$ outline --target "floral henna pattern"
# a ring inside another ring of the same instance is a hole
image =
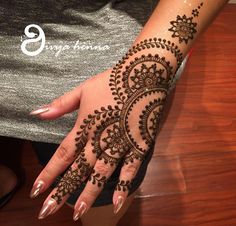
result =
[[[199,15],[199,11],[203,5],[203,2],[199,4],[197,8],[192,10],[192,13],[193,17],[198,17]]]
[[[185,15],[182,16],[182,17],[178,15],[176,19],[176,21],[172,21],[170,22],[172,26],[172,27],[168,30],[173,32],[172,36],[173,38],[178,37],[179,39],[179,43],[185,42],[187,44],[189,40],[189,39],[193,39],[193,35],[198,31],[195,29],[197,25],[197,23],[192,22],[193,18],[194,17],[188,17]]]
[[[127,180],[128,181],[120,180],[119,181],[115,189],[117,191],[121,191],[125,192],[130,190],[131,186],[131,181]]]
[[[173,43],[164,39],[150,38],[139,43],[131,48],[128,52],[116,65],[111,72],[109,80],[109,86],[115,102],[114,106],[109,105],[95,110],[84,119],[75,139],[77,149],[76,152],[77,158],[75,162],[77,167],[70,168],[64,175],[57,187],[56,193],[52,196],[59,204],[64,196],[71,194],[88,178],[95,185],[99,187],[103,186],[106,182],[107,178],[94,171],[86,158],[84,148],[88,140],[88,134],[91,133],[92,144],[92,153],[95,154],[96,158],[111,166],[116,166],[120,160],[124,160],[124,164],[130,164],[135,160],[142,161],[147,153],[153,145],[157,134],[162,113],[165,101],[173,81],[175,72],[169,61],[157,54],[147,54],[147,52],[153,52],[158,49],[171,53],[176,59],[177,68],[182,63],[182,54],[178,47]],[[130,182],[119,181],[116,189],[128,190]]]
[[[74,169],[74,171],[71,166],[66,172],[61,180],[57,186],[57,189],[55,194],[50,197],[56,200],[58,204],[60,204],[62,200],[62,196],[63,197],[68,194],[72,194],[78,187],[81,183],[81,178],[79,175],[78,169]]]
[[[140,114],[139,128],[141,132],[141,135],[146,144],[150,144],[151,146],[153,138],[155,137],[158,131],[160,122],[161,114],[163,110],[163,105],[159,104],[161,103],[161,100],[159,99],[155,99],[155,100],[150,102],[145,108],[145,110],[143,110],[141,116]],[[152,110],[154,109],[158,109],[158,111],[156,110]]]
[[[91,183],[98,186],[98,187],[102,187],[106,184],[107,180],[108,179],[104,176],[101,176],[99,172],[98,174],[95,170],[93,170],[91,176],[90,174],[89,181],[93,182]]]
[[[172,36],[173,38],[177,37],[179,39],[179,43],[185,42],[186,45],[191,38],[191,41],[194,37],[194,34],[197,32],[196,27],[197,27],[197,23],[193,22],[194,17],[197,17],[198,17],[199,13],[199,11],[203,5],[203,1],[197,8],[192,10],[192,15],[193,17],[188,17],[185,15],[182,16],[178,15],[175,21],[171,21],[170,24],[173,26],[167,30],[172,31]]]
[[[141,55],[137,53],[150,49],[156,49],[160,48],[170,52],[176,57],[178,67],[182,61],[182,54],[175,44],[165,40],[154,38],[153,39],[145,40],[132,47],[126,55],[118,63],[113,69],[109,81],[109,86],[116,104],[117,105],[104,107],[99,110],[95,110],[93,114],[88,115],[88,119],[84,119],[84,124],[80,126],[79,136],[75,141],[83,140],[89,129],[93,131],[92,142],[92,151],[99,160],[103,160],[105,164],[116,165],[125,156],[125,163],[133,162],[134,158],[142,161],[146,153],[152,146],[159,127],[158,125],[166,98],[168,90],[173,81],[174,76],[173,68],[168,61],[156,54]],[[131,130],[134,121],[140,125],[137,127],[138,131]]]
[[[124,145],[124,140],[122,138],[122,131],[118,125],[117,124],[113,124],[113,128],[109,129],[107,129],[107,137],[106,137],[102,139],[106,144],[106,145],[105,149],[109,149],[110,147],[110,151],[111,155],[118,154],[124,153],[129,150],[128,147],[128,145]]]
[[[63,176],[57,186],[56,192],[55,194],[50,197],[54,199],[55,199],[58,204],[62,203],[62,198],[68,194],[71,194],[78,189],[78,188],[82,183],[90,174],[92,172],[92,168],[85,158],[84,150],[83,148],[81,152],[80,150],[80,155],[76,158],[75,162],[77,165],[77,167],[73,169],[72,167],[69,168]]]

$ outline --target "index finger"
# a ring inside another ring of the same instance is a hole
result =
[[[41,172],[35,181],[32,188],[30,195],[31,199],[36,197],[47,189],[53,182],[58,175],[62,174],[75,159],[76,157],[79,153],[84,147],[86,143],[86,140],[82,140],[78,143],[76,148],[75,141],[76,133],[76,129],[72,129],[70,133],[67,136],[62,142],[58,148],[53,156],[45,167]]]

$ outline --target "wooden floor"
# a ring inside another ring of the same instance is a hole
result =
[[[150,165],[148,174],[135,201],[119,226],[191,226],[195,225],[208,226],[236,226],[236,220],[236,43],[236,6],[228,5],[213,24],[201,38],[195,46],[185,72],[177,86],[174,96],[173,104],[158,139],[154,156]],[[2,138],[0,142],[2,152],[14,159],[14,167],[18,166],[18,172],[21,167],[25,168],[26,176],[25,183],[7,206],[0,210],[0,226],[39,226],[43,225],[62,226],[79,225],[72,221],[72,210],[66,207],[54,216],[42,221],[37,221],[37,215],[45,195],[35,200],[30,200],[28,196],[31,186],[40,169],[29,142],[24,142],[22,149],[19,142],[15,140],[7,140]]]

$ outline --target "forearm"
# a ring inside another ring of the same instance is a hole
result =
[[[156,8],[141,32],[136,39],[133,45],[134,46],[146,39],[154,38],[154,37],[174,43],[178,48],[182,54],[183,59],[199,35],[207,28],[217,15],[223,7],[229,0],[209,0],[205,1],[201,0],[160,0],[160,1]],[[171,64],[174,68],[177,66],[176,57],[169,51],[160,50],[163,48],[151,48],[146,52],[162,54],[171,62]],[[183,20],[186,21],[187,19],[187,26],[181,27],[183,24]],[[185,31],[182,29],[185,28]]]
[[[118,104],[123,105],[122,110],[121,119],[125,118],[124,123],[127,130],[127,137],[131,137],[129,142],[133,142],[136,149],[135,158],[141,158],[142,153],[150,149],[158,130],[163,109],[169,89],[172,85],[176,70],[189,50],[199,34],[209,25],[226,2],[226,0],[210,1],[190,1],[168,0],[162,0],[128,52],[118,63],[113,69],[110,80],[110,85],[112,92]],[[140,135],[143,139],[138,145],[135,141],[140,140]],[[128,128],[135,128],[132,131]]]

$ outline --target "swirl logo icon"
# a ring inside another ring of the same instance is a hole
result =
[[[26,26],[24,30],[25,35],[27,39],[23,41],[22,40],[21,48],[22,52],[27,55],[30,56],[35,56],[42,52],[45,46],[45,36],[44,32],[41,27],[35,24],[31,24],[27,26]],[[27,45],[31,43],[35,43],[38,42],[41,41],[40,47],[36,50],[32,51],[28,51],[26,48]],[[34,28],[38,30],[39,34],[37,34],[31,31],[32,32],[28,31],[32,28]]]

